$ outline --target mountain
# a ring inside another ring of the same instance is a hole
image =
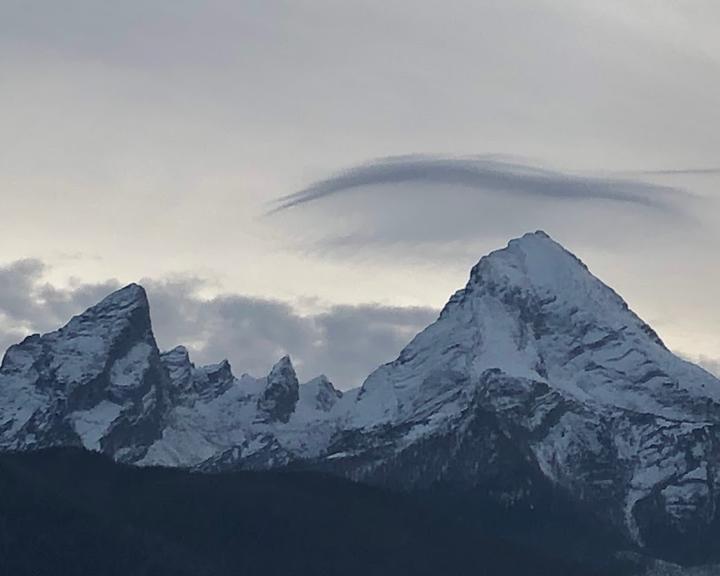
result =
[[[162,363],[151,328],[148,302],[144,290],[135,284],[114,293],[58,330],[42,336],[34,335],[7,350],[0,367],[0,446],[6,449],[30,449],[58,445],[79,445],[111,453],[119,459],[132,460],[145,452],[147,445],[160,436],[159,422],[168,402],[168,374]]]
[[[466,488],[475,486],[494,499],[513,503],[532,502],[556,489],[635,545],[658,555],[686,562],[701,561],[718,554],[713,543],[720,534],[720,428],[720,380],[672,354],[649,326],[637,317],[616,293],[594,277],[583,263],[541,231],[510,242],[507,247],[484,258],[473,268],[467,286],[453,295],[437,321],[417,336],[395,361],[376,370],[363,385],[339,435],[330,444],[325,467],[354,479],[406,487],[421,487],[442,483]]]
[[[142,465],[158,465],[188,467],[198,467],[205,470],[216,470],[236,467],[252,469],[280,467],[301,456],[317,456],[328,443],[335,426],[330,409],[342,396],[324,376],[300,385],[289,357],[281,358],[266,377],[254,378],[246,374],[235,379],[228,363],[195,368],[184,348],[180,347],[162,355],[162,360],[169,370],[174,401],[164,415],[162,436],[150,445],[144,456],[135,462]]]
[[[435,323],[416,336],[394,361],[373,372],[359,389],[340,394],[324,376],[300,385],[289,357],[282,358],[266,377],[234,376],[228,362],[196,368],[183,347],[160,354],[152,334],[145,291],[133,284],[115,293],[56,332],[29,338],[8,350],[0,368],[0,448],[24,450],[71,444],[101,451],[122,462],[215,471],[245,469],[304,468],[406,491],[435,491],[461,495],[488,510],[505,510],[492,518],[517,518],[505,526],[509,535],[521,533],[520,523],[543,512],[528,540],[555,537],[550,546],[561,546],[570,525],[579,539],[572,548],[582,547],[596,532],[609,547],[638,550],[656,557],[692,565],[720,559],[715,543],[720,535],[720,381],[702,369],[676,357],[616,293],[591,274],[585,264],[541,231],[511,241],[508,246],[479,260],[465,288],[454,294]]]
[[[228,361],[196,368],[183,346],[161,354],[152,333],[148,300],[142,287],[132,284],[116,292],[53,333],[31,336],[8,349],[0,367],[0,450],[25,450],[61,446],[79,446],[104,452],[120,462],[188,467],[201,466],[212,468],[231,465],[240,458],[245,466],[268,467],[286,464],[292,457],[291,448],[315,455],[329,439],[319,423],[328,420],[328,411],[341,395],[325,377],[300,385],[289,357],[281,358],[266,377],[256,379],[246,374],[236,379]],[[307,445],[313,428],[318,429],[314,446]]]

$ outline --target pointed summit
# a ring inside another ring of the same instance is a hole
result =
[[[290,358],[286,354],[273,367],[267,378],[267,385],[258,403],[259,410],[264,413],[269,421],[287,422],[295,409],[299,396],[299,382]]]
[[[287,371],[292,371],[294,374],[294,368],[291,359],[289,355],[283,355],[274,365],[271,370],[270,376],[276,373],[281,373]]]
[[[0,396],[0,422],[11,422],[0,433],[0,446],[40,447],[66,443],[81,443],[86,447],[114,453],[121,443],[128,458],[141,453],[157,431],[155,427],[163,399],[160,391],[169,377],[162,365],[151,326],[148,301],[144,289],[135,283],[112,293],[99,303],[73,318],[59,330],[40,336],[36,335],[8,349],[0,371],[3,392]],[[130,431],[122,418],[126,411],[138,422],[146,417],[146,425],[141,432]],[[23,406],[22,411],[17,411],[13,406]]]
[[[482,258],[471,271],[470,282],[479,281],[486,277],[506,278],[508,282],[520,284],[552,287],[556,287],[569,277],[591,276],[582,261],[543,231],[538,231],[533,233],[528,233],[519,238],[511,240],[505,248],[497,250]]]
[[[176,358],[184,362],[189,362],[189,353],[186,347],[182,345],[178,345],[170,350],[162,353],[162,357]]]
[[[400,485],[429,485],[453,471],[455,481],[468,478],[470,484],[496,481],[497,463],[507,458],[515,475],[530,454],[534,466],[547,480],[597,508],[599,514],[639,544],[649,544],[654,535],[647,527],[654,524],[676,541],[694,545],[693,536],[707,531],[718,508],[716,473],[716,432],[720,418],[720,382],[709,374],[672,355],[656,335],[613,290],[596,278],[580,260],[543,232],[535,232],[509,242],[508,246],[481,259],[472,271],[468,285],[453,296],[436,322],[415,337],[396,360],[377,369],[363,384],[351,416],[352,428],[375,439],[333,449],[354,454],[370,478],[391,477]],[[370,450],[358,457],[357,447],[380,445],[395,434],[399,437],[392,460],[378,459]],[[404,443],[413,446],[402,455]]]
[[[99,302],[78,316],[81,317],[89,316],[95,318],[104,318],[114,320],[137,313],[136,311],[140,310],[149,323],[149,304],[146,292],[142,286],[132,283],[111,293]]]
[[[195,378],[194,387],[199,394],[207,398],[213,398],[222,394],[230,388],[235,380],[229,360],[225,359],[216,364],[207,365],[200,367],[195,370]]]
[[[366,380],[359,396],[362,400],[377,398],[373,411],[384,420],[398,418],[417,407],[421,395],[431,402],[437,393],[454,387],[463,388],[455,373],[460,365],[471,369],[465,381],[470,382],[487,370],[499,370],[509,376],[561,383],[565,392],[575,397],[597,396],[617,407],[653,406],[660,413],[672,416],[676,403],[697,395],[702,386],[673,384],[681,377],[665,378],[668,351],[653,330],[632,312],[620,296],[592,274],[581,261],[541,230],[510,241],[506,247],[483,257],[473,269],[466,287],[455,293],[443,310],[438,321],[419,334],[401,353],[396,361],[379,369]],[[602,386],[591,385],[587,366],[591,367]],[[657,365],[657,378],[648,377],[650,365]],[[642,365],[634,361],[624,366],[631,353]],[[455,374],[450,379],[438,378],[439,373]]]
[[[323,374],[305,383],[300,386],[300,394],[304,401],[316,409],[327,413],[332,408],[343,395],[341,391],[336,389],[332,383],[326,375]]]
[[[97,304],[71,319],[68,324],[59,330],[59,334],[80,333],[90,332],[99,336],[106,334],[108,338],[112,339],[120,332],[130,329],[136,338],[146,339],[154,343],[151,325],[149,304],[145,290],[139,284],[130,284],[107,296]]]
[[[161,361],[168,373],[170,383],[172,392],[175,395],[187,392],[192,389],[193,381],[194,366],[190,360],[188,350],[183,346],[176,346],[174,349],[161,353]]]
[[[442,318],[470,299],[487,298],[496,298],[510,306],[525,310],[525,315],[551,305],[557,312],[579,310],[609,320],[615,318],[620,324],[629,310],[627,303],[613,290],[593,275],[582,261],[543,231],[536,231],[510,241],[506,247],[495,251],[482,258],[472,269],[467,286],[454,294],[441,313]],[[648,327],[642,328],[658,342],[659,338]],[[646,326],[636,316],[634,322]]]
[[[97,306],[100,306],[113,304],[117,305],[130,304],[130,305],[135,304],[147,306],[148,302],[146,291],[141,285],[135,283],[131,283],[112,293],[102,300]]]

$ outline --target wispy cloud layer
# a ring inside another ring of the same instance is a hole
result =
[[[296,192],[277,199],[271,212],[277,212],[326,198],[334,195],[348,193],[366,187],[384,186],[396,184],[430,184],[460,187],[487,192],[499,192],[511,195],[544,197],[552,199],[581,200],[606,200],[631,203],[656,208],[668,207],[668,199],[684,194],[680,189],[635,180],[570,174],[505,160],[500,160],[493,156],[469,157],[457,157],[422,155],[408,155],[382,158],[347,169]]]
[[[608,249],[618,249],[632,243],[638,246],[661,236],[668,242],[667,237],[691,228],[702,199],[681,188],[614,173],[575,173],[540,167],[524,159],[498,155],[470,156],[407,155],[381,158],[343,170],[292,194],[276,199],[270,206],[268,217],[282,218],[287,233],[294,236],[294,245],[325,255],[380,258],[390,255],[443,264],[453,261],[467,263],[468,259],[529,230],[545,229],[561,240]]]

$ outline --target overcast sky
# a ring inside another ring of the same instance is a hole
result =
[[[710,364],[720,358],[720,308],[718,304],[720,232],[720,4],[713,0],[511,0],[497,1],[169,0],[0,0],[0,315],[0,348],[30,331],[50,329],[115,286],[140,279],[148,287],[161,346],[190,343],[199,362],[229,356],[236,371],[265,372],[278,354],[292,352],[305,378],[323,370],[345,387],[358,384],[372,367],[391,358],[466,279],[470,267],[480,256],[529,230],[544,229],[580,257],[656,329],[673,350]]]

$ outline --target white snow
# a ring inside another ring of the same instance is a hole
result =
[[[71,413],[69,417],[75,431],[79,435],[84,446],[91,450],[99,450],[101,439],[109,429],[111,425],[123,411],[120,405],[104,400],[92,408],[84,411],[78,411]]]
[[[131,322],[147,322],[149,342],[142,342],[123,360],[114,367],[114,377],[120,384],[128,384],[137,379],[139,375],[131,373],[133,368],[141,368],[140,356],[152,348],[147,302],[143,289],[134,284],[114,293],[82,314],[74,317],[64,327],[43,336],[33,336],[8,350],[0,377],[0,424],[5,428],[0,438],[0,446],[29,447],[37,441],[37,436],[21,429],[35,414],[34,425],[43,428],[54,416],[56,402],[62,402],[79,387],[93,382],[106,368],[113,344],[126,332]],[[106,430],[114,410],[101,402],[86,413],[67,416],[78,423],[87,446],[98,446],[98,430]],[[138,310],[146,312],[145,318],[136,314]]]
[[[125,356],[115,361],[112,366],[110,372],[110,380],[112,386],[122,388],[135,388],[141,385],[146,372],[149,367],[149,360],[153,350],[151,346],[145,342],[140,342],[133,346]]]
[[[226,363],[196,369],[182,348],[163,354],[178,402],[169,411],[161,438],[151,446],[141,463],[191,467],[228,453],[240,458],[276,450],[297,457],[345,458],[350,454],[340,446],[327,453],[339,430],[365,434],[384,426],[396,426],[395,451],[462,423],[466,409],[480,401],[510,429],[532,433],[531,450],[544,475],[569,490],[582,491],[596,486],[580,486],[587,466],[597,464],[597,485],[618,480],[603,476],[603,467],[619,467],[629,482],[619,485],[627,528],[639,543],[641,536],[633,515],[636,504],[662,483],[669,512],[676,515],[692,514],[720,471],[712,458],[714,426],[720,423],[720,381],[703,370],[673,356],[617,294],[594,277],[580,261],[541,232],[510,241],[508,247],[484,257],[472,271],[467,286],[454,295],[437,321],[414,338],[395,361],[380,367],[368,377],[361,388],[335,398],[327,380],[320,377],[299,386],[299,400],[288,422],[270,422],[258,405],[268,385],[296,386],[285,379],[293,372],[289,359],[282,359],[267,378],[233,377]],[[114,296],[46,338],[57,374],[60,396],[77,384],[88,381],[104,369],[110,344],[126,326],[127,315],[148,304],[137,286]],[[30,345],[10,358],[0,386],[0,424],[11,423],[1,442],[8,443],[32,414],[51,405],[52,396],[38,390],[35,362],[40,351]],[[111,367],[112,386],[133,389],[141,383],[154,349],[149,340],[141,341]],[[108,402],[72,416],[73,424],[87,446],[96,447],[122,408]],[[208,387],[209,375],[221,372],[222,386]],[[273,452],[268,458],[279,464],[283,456]]]

